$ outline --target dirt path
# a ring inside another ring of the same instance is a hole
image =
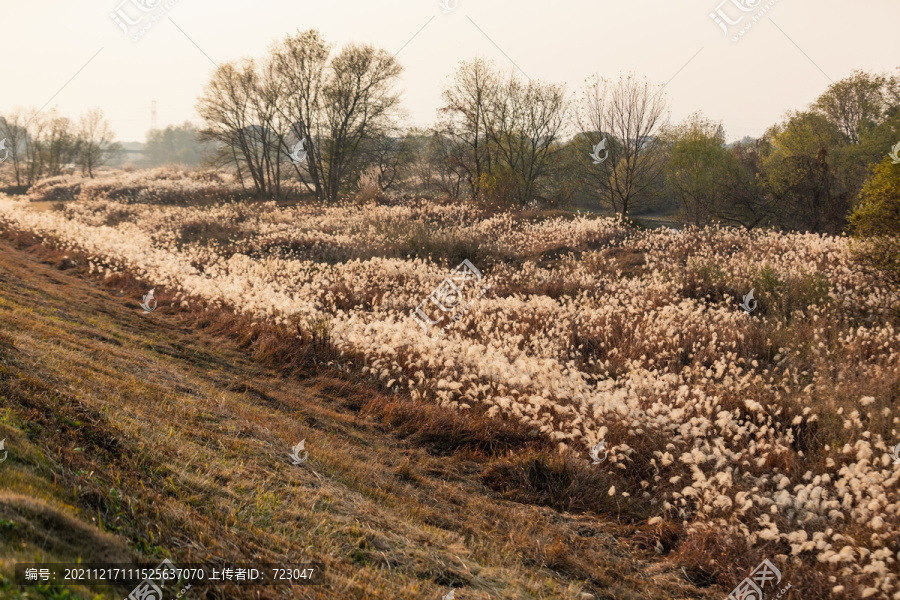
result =
[[[155,561],[169,553],[176,564],[205,562],[298,564],[316,560],[324,566],[322,586],[230,588],[193,586],[186,598],[332,598],[438,599],[455,587],[457,600],[500,598],[677,598],[722,597],[721,590],[696,588],[652,550],[638,549],[641,531],[595,515],[573,515],[504,500],[481,482],[490,459],[463,452],[441,452],[358,414],[368,392],[358,381],[334,375],[286,378],[257,365],[234,342],[205,333],[162,303],[154,313],[143,314],[136,299],[110,290],[77,269],[62,270],[0,240],[0,434],[10,455],[0,466],[0,594],[22,592],[9,581],[13,563],[31,561]],[[300,466],[293,465],[287,454],[302,439],[310,458]],[[26,598],[65,598],[58,590],[39,594],[30,587]],[[103,597],[124,597],[122,589]]]

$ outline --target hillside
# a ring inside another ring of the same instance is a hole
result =
[[[216,322],[173,306],[143,315],[135,282],[116,277],[103,283],[73,254],[69,257],[36,244],[36,239],[18,235],[0,242],[0,434],[10,455],[0,466],[0,595],[6,598],[91,598],[86,589],[17,587],[10,581],[14,562],[154,562],[167,555],[177,564],[211,562],[323,563],[326,573],[321,587],[192,588],[189,598],[440,598],[453,586],[458,600],[498,598],[690,598],[723,596],[722,588],[697,589],[686,580],[687,572],[669,563],[654,548],[669,546],[660,528],[628,526],[612,515],[574,514],[505,499],[483,483],[513,445],[523,452],[542,452],[542,443],[515,429],[479,430],[450,411],[387,397],[366,382],[322,366],[284,356],[288,368],[271,368],[272,358],[254,340],[228,334],[248,325],[223,315]],[[303,438],[310,458],[301,466],[292,465],[287,453]],[[129,590],[94,590],[103,598],[123,598]]]

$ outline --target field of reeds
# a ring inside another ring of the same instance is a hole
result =
[[[269,368],[315,368],[364,381],[371,393],[422,412],[414,428],[420,440],[433,440],[441,453],[474,452],[490,458],[475,482],[494,498],[636,528],[658,562],[680,570],[687,583],[724,596],[766,558],[776,565],[790,589],[782,598],[900,598],[900,467],[890,455],[900,440],[900,337],[891,313],[892,291],[853,267],[849,238],[720,228],[645,230],[610,219],[562,212],[488,212],[467,203],[420,199],[326,204],[241,201],[232,181],[162,169],[96,179],[62,178],[36,186],[28,198],[0,197],[0,226],[11,236],[30,236],[111,286],[121,284],[136,301],[152,287],[159,307],[148,319],[186,313],[207,326],[229,315],[241,323],[242,346]],[[466,312],[425,329],[412,314],[464,259],[476,267],[489,290],[476,296],[465,287]],[[371,409],[379,423],[402,430],[410,422],[405,408]],[[749,314],[738,305],[752,288],[759,305]],[[605,440],[606,459],[593,465],[588,451]],[[570,597],[529,590],[496,597]],[[37,200],[58,202],[49,210],[34,210]],[[454,426],[469,433],[448,437]]]

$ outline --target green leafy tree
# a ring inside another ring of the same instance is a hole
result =
[[[827,119],[838,128],[850,143],[855,144],[860,143],[861,132],[867,127],[882,121],[886,114],[889,105],[890,87],[893,81],[886,76],[872,74],[856,69],[850,76],[831,85],[813,104],[813,110]]]
[[[756,143],[739,143],[730,148],[725,145],[725,132],[721,125],[704,117],[701,113],[695,113],[680,124],[667,129],[665,138],[670,145],[669,156],[666,166],[666,186],[680,203],[682,220],[700,227],[715,221],[750,228],[769,222],[772,213],[770,200],[760,184],[760,161]]]
[[[900,165],[894,164],[889,157],[885,157],[874,169],[871,175],[864,184],[859,196],[859,201],[850,219],[850,228],[855,237],[866,238],[876,236],[900,236]]]
[[[880,75],[857,70],[848,77],[833,84],[812,104],[812,111],[823,117],[839,129],[847,143],[833,157],[833,171],[838,181],[844,181],[849,197],[856,197],[872,166],[881,160],[887,147],[900,140],[900,77]]]
[[[763,162],[766,190],[774,197],[779,223],[784,228],[816,232],[839,233],[843,228],[854,188],[853,184],[840,176],[843,170],[834,166],[842,160],[840,150],[849,143],[837,126],[821,115],[813,112],[797,112],[790,115],[784,122],[769,129],[765,135]]]
[[[732,162],[731,167],[727,172],[725,201],[717,209],[717,217],[726,223],[743,226],[749,230],[757,226],[771,224],[775,214],[772,196],[765,191],[760,150],[758,141],[746,142],[742,141],[729,149],[729,154]]]
[[[862,270],[876,275],[880,281],[900,290],[900,165],[893,164],[890,158],[886,157],[875,168],[862,188],[857,206],[850,218],[850,229],[856,240],[854,244],[854,258],[856,263]]]
[[[680,124],[669,129],[665,136],[671,144],[669,155],[665,170],[667,184],[679,202],[681,217],[685,222],[700,226],[708,225],[716,215],[718,207],[726,202],[727,184],[734,162],[724,144],[725,133],[722,125],[703,117],[702,113],[695,113]]]

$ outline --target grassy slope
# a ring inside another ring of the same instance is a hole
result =
[[[440,598],[452,585],[459,600],[497,598],[660,598],[721,597],[722,589],[692,587],[678,569],[656,554],[653,532],[616,522],[615,516],[572,514],[507,500],[484,486],[501,458],[465,442],[478,437],[456,415],[387,399],[374,389],[334,372],[287,376],[264,366],[233,340],[196,327],[197,317],[161,302],[158,311],[144,316],[132,295],[103,286],[78,268],[59,271],[39,248],[26,252],[0,240],[0,439],[5,438],[10,457],[0,465],[0,598],[67,598],[72,588],[20,589],[10,583],[13,563],[31,561],[153,561],[167,554],[177,563],[208,561],[298,563],[313,559],[326,565],[326,585],[286,590],[270,587],[234,589],[193,587],[187,598]],[[290,464],[289,448],[305,437],[310,460],[300,467]]]

